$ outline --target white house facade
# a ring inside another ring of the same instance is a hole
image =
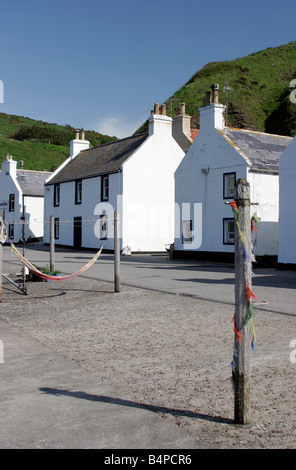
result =
[[[176,200],[177,216],[180,222],[176,224],[174,247],[176,256],[195,255],[200,258],[229,259],[234,252],[234,222],[231,206],[225,203],[233,201],[234,195],[234,183],[242,177],[250,183],[251,202],[259,204],[252,206],[252,214],[256,214],[260,222],[253,240],[255,255],[276,255],[278,251],[278,234],[279,190],[278,163],[280,155],[292,139],[253,131],[225,127],[224,120],[225,107],[218,100],[218,86],[212,86],[212,102],[207,94],[208,104],[200,110],[200,131],[175,173]]]
[[[86,248],[96,248],[103,245],[106,250],[114,250],[114,230],[113,226],[114,212],[118,210],[120,223],[121,249],[128,246],[132,252],[150,252],[165,251],[167,245],[174,242],[174,173],[185,153],[172,136],[172,119],[166,115],[165,106],[156,105],[149,119],[149,132],[133,136],[95,147],[89,148],[87,141],[75,139],[87,147],[81,151],[71,144],[74,149],[68,160],[47,180],[45,188],[45,218],[47,222],[52,214],[55,220],[55,240],[56,244]],[[49,226],[46,222],[44,230],[44,243],[50,242]]]
[[[8,233],[9,237],[14,243],[18,243],[25,237],[26,240],[32,240],[43,237],[44,190],[44,182],[52,173],[27,170],[21,169],[17,169],[17,162],[13,160],[11,155],[6,155],[6,159],[2,164],[2,169],[0,177],[0,211],[3,217]]]
[[[295,244],[296,236],[296,211],[295,207],[296,195],[296,187],[295,183],[296,173],[296,136],[280,157],[279,168],[280,194],[279,236],[279,246],[278,261],[279,265],[294,265],[296,268],[296,248]]]

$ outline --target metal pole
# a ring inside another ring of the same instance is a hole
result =
[[[251,234],[250,211],[250,187],[248,182],[243,179],[239,179],[235,185],[235,200],[238,209],[237,220],[237,224],[235,224],[235,315],[234,319],[235,325],[234,350],[235,356],[233,377],[234,381],[235,403],[234,407],[235,423],[245,425],[250,423],[250,384],[251,366],[250,362],[252,334],[252,330],[251,321],[246,321],[248,316],[247,287],[251,288]]]
[[[54,241],[54,216],[52,215],[50,215],[50,272],[53,273],[54,273],[55,267],[55,261],[54,256],[55,252]]]
[[[119,229],[119,222],[118,213],[116,210],[114,213],[114,282],[115,292],[120,292],[120,248]]]

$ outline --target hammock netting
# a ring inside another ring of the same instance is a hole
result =
[[[10,243],[11,247],[13,251],[20,260],[23,265],[27,267],[30,271],[42,279],[54,281],[59,281],[71,279],[81,274],[92,266],[99,257],[103,248],[103,245],[100,249],[90,261],[82,268],[78,271],[74,273],[69,275],[59,276],[52,275],[43,273],[35,267],[25,258],[19,252],[15,246],[11,241]]]

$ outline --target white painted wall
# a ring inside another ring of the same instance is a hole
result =
[[[149,137],[132,157],[123,164],[123,246],[130,246],[132,251],[164,251],[168,245],[174,242],[174,173],[185,153],[172,137],[172,119],[166,116],[158,115],[151,115],[150,120],[150,126]]]
[[[109,174],[109,200],[106,202],[100,202],[101,188],[101,176],[85,179],[82,182],[82,204],[75,204],[75,181],[63,183],[60,184],[60,204],[57,208],[53,206],[54,196],[54,185],[46,186],[44,202],[45,219],[44,236],[44,243],[50,243],[50,228],[49,226],[50,214],[59,219],[60,223],[59,238],[55,243],[68,246],[73,246],[74,234],[74,217],[82,217],[82,247],[93,248],[98,248],[103,244],[106,249],[113,249],[113,224],[114,212],[117,206],[117,193],[119,186],[120,174]],[[108,240],[100,240],[99,219],[105,210],[109,219],[108,228]]]
[[[278,262],[283,263],[296,264],[296,207],[295,203],[296,199],[296,187],[295,183],[296,179],[296,137],[295,137],[280,157],[279,172],[279,190],[280,194],[279,203],[279,243]]]
[[[228,200],[223,198],[223,173],[236,172],[236,179],[243,178],[250,182],[250,188],[251,202],[258,202],[259,206],[253,206],[252,210],[261,220],[256,233],[252,236],[256,255],[276,255],[278,251],[278,218],[279,188],[278,175],[249,172],[247,160],[220,133],[224,127],[223,113],[225,108],[217,103],[200,109],[200,131],[177,170],[175,175],[176,193],[176,201],[180,210],[180,223],[177,227],[174,245],[175,250],[189,250],[208,252],[234,252],[234,245],[223,244],[223,218],[233,218],[231,207],[224,202]],[[182,242],[182,220],[192,218],[195,238],[191,244]],[[202,217],[196,217],[193,221],[193,210],[194,204],[202,204]],[[182,211],[182,204],[190,203],[191,211],[190,218]]]
[[[271,174],[257,173],[250,171],[248,173],[248,180],[250,184],[250,192],[251,202],[260,204],[251,206],[251,213],[257,215],[259,219],[257,230],[253,232],[252,241],[255,255],[261,256],[266,254],[269,255],[278,255],[278,231],[279,209],[279,176],[275,174]]]
[[[175,250],[186,250],[218,252],[234,252],[233,245],[223,245],[223,218],[232,218],[231,206],[225,204],[223,197],[223,174],[236,171],[236,178],[247,178],[247,164],[244,158],[240,156],[232,146],[223,138],[218,129],[213,127],[214,118],[210,113],[209,107],[205,108],[206,121],[201,121],[201,130],[175,173],[176,195],[176,201],[180,209],[180,223],[181,231],[176,234],[174,245]],[[195,233],[195,242],[188,244],[182,244],[182,219],[189,219],[181,208],[184,203],[190,203],[192,219],[194,203],[202,204],[202,219],[193,220],[193,229]],[[212,105],[219,110],[217,121],[221,116],[221,105]],[[218,126],[222,126],[223,122],[219,121]],[[200,239],[202,244],[196,246]]]

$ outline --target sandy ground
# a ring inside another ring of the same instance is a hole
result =
[[[202,440],[220,448],[277,448],[286,449],[295,447],[296,437],[296,364],[290,361],[290,342],[296,338],[296,316],[266,312],[254,309],[257,353],[252,353],[251,405],[252,411],[252,425],[243,427],[234,425],[234,399],[231,380],[231,365],[233,350],[233,308],[229,305],[195,299],[187,296],[167,294],[123,286],[120,293],[113,293],[113,285],[80,277],[68,281],[50,282],[27,282],[29,295],[25,296],[3,279],[3,299],[0,316],[34,338],[72,360],[100,380],[111,385],[128,400],[147,405],[155,412],[185,428],[188,432]],[[3,273],[10,274],[12,266],[3,262]]]

